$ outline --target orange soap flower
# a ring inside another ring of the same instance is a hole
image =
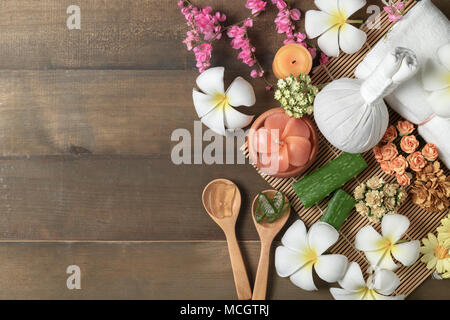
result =
[[[410,168],[414,171],[419,172],[426,166],[427,162],[421,152],[417,151],[408,156],[407,158]]]
[[[283,46],[277,52],[274,58],[272,66],[275,77],[284,79],[292,74],[295,78],[301,73],[308,74],[312,67],[312,57],[309,51],[303,46],[295,43],[291,43]]]
[[[408,162],[404,156],[400,155],[396,157],[390,162],[390,164],[392,169],[397,175],[401,175],[405,173],[405,171],[408,166]]]
[[[387,144],[381,147],[381,151],[382,159],[386,161],[394,159],[398,154],[398,151],[396,146],[392,143],[387,143]]]
[[[413,153],[419,146],[419,142],[414,135],[410,135],[406,136],[403,136],[400,142],[400,146],[403,151],[407,153]]]
[[[407,121],[398,121],[396,126],[401,136],[403,136],[408,135],[414,131],[414,126],[411,122]]]
[[[423,156],[429,161],[435,161],[438,157],[438,151],[435,145],[431,143],[428,143],[423,147],[422,152]]]
[[[382,171],[389,175],[393,175],[395,173],[391,166],[390,161],[382,161],[380,162],[380,166],[382,170]]]
[[[397,131],[393,125],[390,125],[387,129],[382,139],[380,140],[383,142],[390,142],[394,141],[397,136],[398,136]]]
[[[405,173],[401,174],[398,174],[396,175],[397,181],[398,184],[402,186],[406,186],[410,184],[411,181],[410,180],[411,178],[409,174]]]

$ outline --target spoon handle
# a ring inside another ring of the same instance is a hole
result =
[[[239,300],[251,300],[252,294],[249,281],[244,263],[240,249],[234,232],[229,232],[226,236],[229,252],[233,273],[237,294]]]
[[[257,270],[252,300],[265,300],[266,298],[267,283],[268,279],[269,261],[271,243],[261,242],[261,248],[260,257]]]

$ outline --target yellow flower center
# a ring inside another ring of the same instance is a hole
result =
[[[394,241],[390,238],[388,237],[384,237],[384,238],[380,240],[380,247],[381,247],[386,250],[390,250],[394,249],[395,245]]]
[[[308,261],[308,264],[315,264],[318,260],[318,256],[316,250],[309,248],[304,253],[304,257],[305,261]]]
[[[439,260],[444,259],[450,256],[448,250],[441,245],[437,245],[434,250],[435,255]]]
[[[229,98],[223,93],[215,93],[212,99],[213,104],[217,107],[225,108],[226,107],[229,105]]]
[[[344,25],[347,21],[346,13],[341,10],[340,10],[338,11],[337,11],[332,14],[331,15],[331,22],[330,20],[331,26],[332,24],[334,28],[339,28]]]

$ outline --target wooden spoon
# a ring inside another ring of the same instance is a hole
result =
[[[265,300],[266,296],[267,284],[269,265],[270,248],[274,238],[278,232],[282,229],[289,217],[290,213],[290,207],[283,213],[281,217],[276,220],[272,223],[269,223],[264,220],[263,222],[259,223],[255,220],[255,213],[257,205],[257,201],[258,195],[254,199],[252,206],[252,214],[253,220],[261,241],[261,250],[253,293],[252,300]],[[276,194],[277,190],[266,190],[262,192],[270,199]],[[288,203],[288,200],[285,196],[285,203]]]
[[[229,252],[233,273],[238,299],[243,300],[249,300],[252,296],[251,288],[242,256],[236,237],[235,230],[235,225],[239,212],[241,204],[241,196],[238,187],[232,181],[225,179],[217,179],[210,182],[203,190],[202,199],[205,209],[210,216],[221,228],[224,231],[228,245]]]

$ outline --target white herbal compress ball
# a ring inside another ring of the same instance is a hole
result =
[[[386,57],[377,67],[371,76],[364,80],[345,78],[332,81],[316,96],[314,104],[314,117],[319,129],[328,141],[340,150],[351,153],[360,153],[370,150],[381,140],[388,126],[389,116],[383,97],[392,92],[399,84],[412,76],[417,70],[417,59],[411,50],[403,48],[396,48],[393,52],[389,53]]]

